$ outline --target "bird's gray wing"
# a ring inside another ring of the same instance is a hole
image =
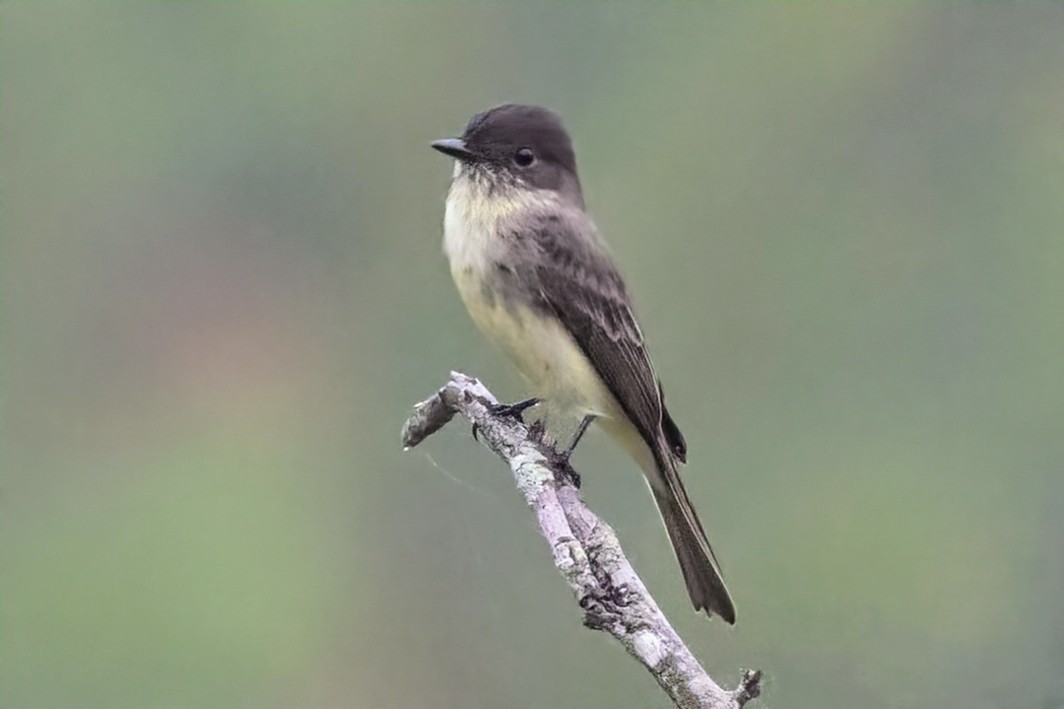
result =
[[[681,461],[686,459],[686,445],[680,432],[664,407],[661,388],[645,346],[643,335],[635,319],[624,282],[590,220],[580,210],[543,212],[535,217],[533,230],[524,236],[537,253],[531,261],[535,265],[538,305],[556,316],[568,331],[647,443],[658,455],[663,437],[668,450]]]
[[[526,224],[512,235],[523,244],[516,251],[525,253],[520,270],[530,273],[525,295],[531,297],[534,305],[559,318],[650,448],[655,458],[656,470],[645,470],[695,608],[718,614],[729,623],[735,623],[735,610],[710,544],[681,479],[678,463],[686,459],[685,441],[669,415],[629,299],[624,283],[589,219],[581,212],[544,212],[533,220],[532,230]]]

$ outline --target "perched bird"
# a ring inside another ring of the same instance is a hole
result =
[[[473,116],[461,137],[435,141],[432,147],[456,160],[444,220],[444,248],[459,293],[476,325],[509,355],[545,406],[547,419],[567,416],[581,422],[566,453],[570,453],[593,420],[632,454],[644,472],[676,554],[693,606],[734,624],[735,610],[715,557],[681,480],[680,467],[686,460],[686,442],[664,404],[663,391],[648,354],[624,282],[585,208],[571,141],[558,115],[542,107],[506,104]]]

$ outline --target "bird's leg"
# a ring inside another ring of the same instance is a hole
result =
[[[597,418],[592,414],[587,414],[581,421],[569,445],[561,454],[567,459],[571,456],[580,441],[591,423]]]
[[[529,408],[535,406],[541,402],[540,398],[533,397],[513,404],[493,404],[487,408],[492,415],[504,417],[514,418],[523,423],[523,412]],[[472,437],[477,441],[478,426],[475,422],[472,426]]]
[[[596,417],[593,415],[586,415],[581,421],[574,436],[568,447],[561,451],[553,451],[552,462],[570,482],[578,489],[581,487],[581,480],[580,476],[572,467],[570,463],[570,457],[589,426]]]

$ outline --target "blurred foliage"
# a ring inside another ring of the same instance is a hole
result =
[[[8,2],[1,5],[3,501],[0,700],[8,707],[557,707],[662,706],[656,686],[617,648],[584,628],[504,470],[457,424],[408,455],[398,449],[398,429],[411,403],[431,393],[452,367],[482,376],[502,397],[523,394],[505,364],[476,336],[453,291],[439,247],[442,206],[451,166],[426,143],[459,132],[470,114],[504,100],[541,103],[561,111],[575,136],[588,203],[627,274],[674,412],[692,446],[688,483],[721,557],[740,612],[734,630],[692,615],[664,534],[635,467],[597,434],[578,453],[588,498],[616,526],[637,566],[690,645],[722,682],[751,665],[768,673],[766,707],[1064,706],[1064,238],[1064,7],[1055,4],[695,5],[44,4]]]

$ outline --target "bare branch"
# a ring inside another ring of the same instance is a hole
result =
[[[584,613],[585,626],[610,633],[635,658],[646,667],[679,708],[738,709],[760,694],[760,670],[747,671],[735,690],[725,690],[710,677],[671,626],[624,555],[614,531],[585,505],[573,483],[575,475],[553,450],[540,441],[537,432],[512,417],[494,415],[490,409],[499,402],[478,380],[453,371],[449,382],[432,397],[418,404],[402,429],[403,446],[411,448],[442,427],[458,412],[472,422],[484,444],[508,462],[516,483],[536,517],[541,533],[549,544],[555,565],[567,582]]]

